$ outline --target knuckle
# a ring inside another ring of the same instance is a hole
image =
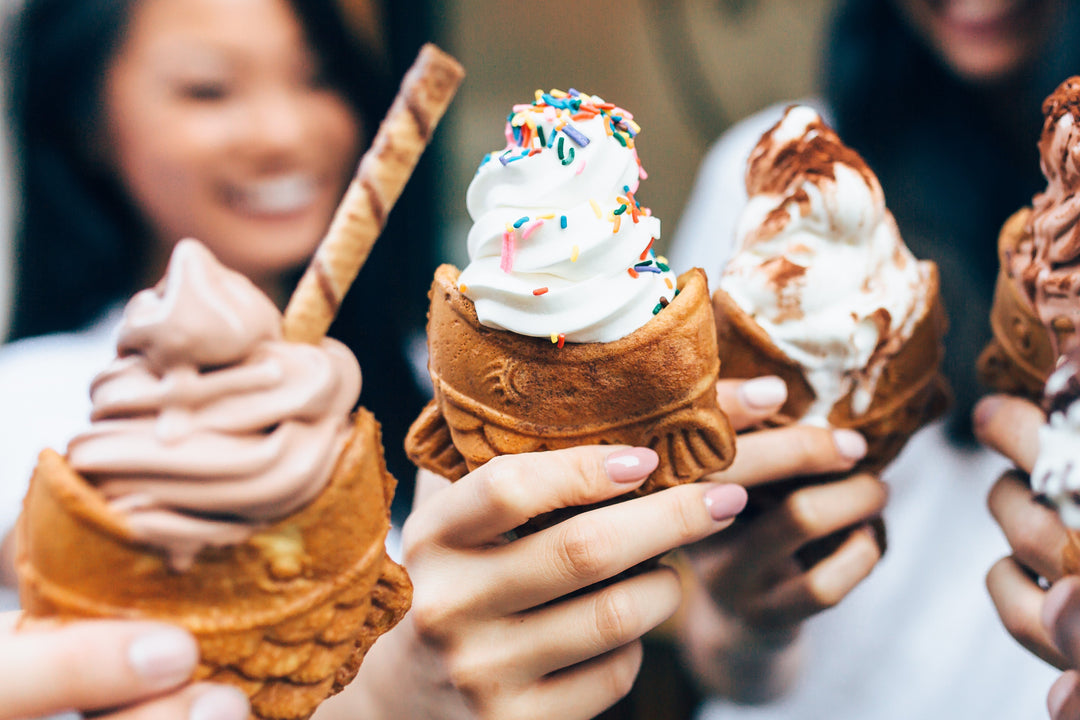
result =
[[[702,510],[702,504],[700,492],[697,488],[686,486],[687,491],[668,494],[671,498],[669,511],[666,518],[671,528],[675,530],[679,539],[679,546],[698,539],[703,533],[703,519],[705,514]]]
[[[437,597],[433,597],[431,593],[415,594],[409,614],[418,637],[427,643],[438,644],[444,643],[449,636],[454,614],[449,604]]]
[[[811,606],[817,611],[823,611],[837,606],[846,594],[845,589],[834,583],[830,582],[821,575],[811,575],[807,580],[806,588]]]
[[[425,548],[430,547],[434,541],[432,523],[426,523],[419,520],[419,514],[413,514],[406,521],[402,527],[401,535],[402,549],[402,557],[407,565],[414,567],[417,559],[423,552]]]
[[[484,503],[499,513],[517,515],[528,514],[527,501],[527,494],[522,491],[527,483],[521,482],[522,470],[532,466],[521,457],[509,456],[497,456],[484,465],[484,472],[480,474],[477,491]]]
[[[1053,525],[1045,519],[1041,517],[1038,521],[1027,524],[1019,524],[1013,529],[1011,543],[1017,554],[1023,557],[1039,557],[1046,553],[1048,548],[1058,547],[1052,540],[1056,535]]]
[[[801,536],[812,537],[818,529],[822,526],[823,520],[821,509],[815,501],[812,493],[805,490],[799,490],[791,494],[785,502],[785,515],[792,529],[798,532]]]
[[[836,453],[831,439],[827,439],[826,431],[819,428],[806,427],[795,433],[792,449],[796,458],[800,465],[809,467],[815,470],[830,466]]]
[[[561,571],[573,581],[590,582],[599,578],[606,570],[614,543],[609,533],[598,526],[572,521],[563,523],[556,545],[556,557]]]
[[[619,647],[640,634],[641,614],[630,593],[622,588],[614,587],[602,592],[596,600],[595,609],[595,620],[598,637],[604,649]]]
[[[496,675],[497,668],[493,668],[474,653],[461,648],[455,648],[445,652],[444,659],[447,675],[451,683],[467,700],[474,707],[481,708],[490,705],[489,689],[490,679]]]
[[[636,653],[621,653],[611,658],[604,669],[601,679],[602,684],[607,690],[609,697],[614,700],[618,700],[628,695],[632,689],[638,673],[641,659],[640,652]]]

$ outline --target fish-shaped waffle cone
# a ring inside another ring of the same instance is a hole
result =
[[[189,571],[172,572],[163,553],[132,540],[122,517],[107,506],[100,494],[55,451],[43,450],[31,482],[17,530],[17,565],[22,603],[31,624],[34,617],[156,619],[179,624],[195,634],[202,652],[195,679],[235,684],[251,697],[253,715],[264,720],[290,720],[309,717],[321,701],[342,689],[355,675],[365,654],[377,637],[396,624],[410,604],[412,589],[404,570],[388,558],[384,548],[395,481],[385,468],[378,422],[362,408],[328,485],[313,502],[238,545],[203,550]]]
[[[939,280],[936,266],[928,264],[930,270],[926,287],[925,313],[915,324],[910,338],[886,362],[875,385],[873,397],[866,412],[859,414],[853,412],[850,392],[835,403],[827,419],[833,427],[853,429],[861,433],[868,442],[868,453],[856,470],[878,472],[896,457],[911,435],[922,426],[943,414],[947,408],[950,395],[947,383],[939,369],[943,354],[942,340],[947,323],[939,292]],[[780,423],[801,417],[814,399],[814,393],[800,366],[776,346],[759,324],[721,288],[713,296],[723,378],[749,378],[773,374],[784,380],[788,388],[788,400],[782,409]]]
[[[696,268],[678,277],[679,295],[650,321],[630,335],[610,343],[554,344],[548,340],[480,326],[472,302],[458,291],[458,269],[445,264],[438,269],[432,286],[428,326],[429,368],[436,395],[411,428],[406,441],[406,452],[420,466],[454,481],[498,455],[550,450],[589,444],[625,444],[653,448],[660,456],[660,464],[637,492],[644,494],[699,478],[731,464],[735,448],[734,432],[717,404],[715,388],[719,367],[714,323],[704,273]]]
[[[1000,233],[998,250],[1000,267],[990,316],[993,338],[980,356],[977,366],[980,381],[996,391],[1022,396],[1037,402],[1041,400],[1046,380],[1055,367],[1057,359],[1055,347],[1063,347],[1065,336],[1072,333],[1072,327],[1048,330],[1037,315],[1029,299],[1023,295],[1015,280],[1009,275],[1009,259],[1024,240],[1030,237],[1030,207],[1025,207],[1013,214],[1004,224]]]

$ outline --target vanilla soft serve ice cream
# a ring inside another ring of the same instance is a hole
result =
[[[926,313],[924,292],[929,266],[916,260],[903,243],[875,175],[855,151],[845,146],[812,108],[793,105],[756,146],[749,159],[746,178],[749,201],[737,225],[736,252],[724,270],[720,285],[764,330],[783,353],[800,365],[816,397],[803,420],[825,423],[834,404],[850,392],[853,411],[858,414],[868,409],[881,368],[911,334],[916,321]]]
[[[479,322],[488,327],[565,343],[609,342],[624,337],[645,324],[674,298],[676,277],[652,249],[660,234],[660,223],[635,197],[644,175],[633,143],[639,129],[628,112],[592,94],[539,91],[533,104],[515,106],[506,123],[507,148],[486,155],[467,192],[467,208],[474,222],[468,237],[469,265],[460,273],[459,290],[474,303]]]

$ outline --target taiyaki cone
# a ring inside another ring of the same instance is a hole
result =
[[[1055,367],[1058,355],[1056,348],[1064,346],[1067,334],[1072,332],[1071,326],[1063,329],[1048,329],[1037,315],[1033,306],[1009,271],[1010,261],[1020,244],[1031,237],[1030,217],[1032,209],[1025,206],[1005,221],[999,236],[998,250],[1000,266],[990,318],[993,338],[980,356],[977,366],[980,381],[996,391],[1022,396],[1039,403],[1045,382]]]
[[[719,370],[714,323],[703,271],[693,269],[679,277],[680,294],[648,323],[624,338],[608,343],[566,344],[560,348],[548,339],[528,337],[479,325],[473,303],[458,291],[458,269],[445,264],[438,269],[432,286],[428,328],[431,373],[436,397],[412,426],[406,440],[406,451],[417,465],[454,480],[498,455],[557,449],[588,444],[624,444],[654,448],[660,456],[660,465],[637,491],[639,495],[693,480],[730,465],[735,453],[734,433],[716,401],[715,386]]]
[[[195,634],[202,651],[196,679],[233,683],[250,695],[254,716],[266,720],[291,720],[309,717],[321,701],[342,689],[355,675],[365,654],[377,637],[396,624],[410,604],[412,588],[404,570],[387,557],[384,547],[395,480],[385,469],[378,423],[363,408],[357,413],[351,436],[324,491],[306,507],[235,546],[204,549],[187,572],[173,572],[162,552],[133,541],[122,517],[107,506],[100,494],[53,450],[41,452],[17,530],[17,563],[22,604],[29,618],[47,616],[66,618],[153,618],[180,624]]]
[[[947,323],[939,291],[937,267],[928,263],[925,310],[914,326],[910,337],[885,363],[877,380],[869,406],[863,414],[854,412],[851,391],[835,403],[827,419],[833,427],[854,429],[867,439],[868,452],[855,471],[878,472],[896,457],[912,434],[925,424],[942,415],[948,407],[950,395],[948,385],[940,371],[943,349],[942,341]],[[713,296],[721,361],[720,376],[724,378],[748,378],[777,374],[788,386],[788,398],[778,421],[783,424],[803,415],[815,396],[800,366],[781,351],[752,317],[741,308],[725,291],[718,289]]]

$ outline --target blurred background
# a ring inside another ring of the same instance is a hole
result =
[[[383,48],[396,75],[404,71],[422,42],[433,39],[461,60],[469,75],[397,212],[404,215],[437,219],[407,227],[424,260],[397,270],[410,315],[422,327],[426,291],[434,265],[446,259],[461,264],[469,222],[463,203],[466,188],[483,154],[503,146],[503,121],[512,104],[532,101],[534,90],[573,87],[600,95],[632,112],[644,130],[638,149],[650,177],[638,195],[663,220],[664,238],[672,238],[699,163],[709,144],[732,122],[768,104],[813,93],[816,87],[815,64],[832,0],[548,0],[542,4],[490,0],[341,0],[353,17],[355,29]],[[9,162],[0,165],[0,338],[6,333],[11,290],[10,232],[13,191]],[[5,19],[19,4],[18,0],[0,0]],[[6,157],[6,137],[0,133],[0,157]],[[409,205],[426,212],[410,213]]]

